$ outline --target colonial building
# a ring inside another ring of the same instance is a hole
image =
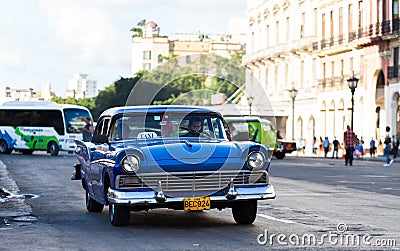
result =
[[[354,93],[354,131],[367,142],[372,138],[381,138],[387,125],[393,127],[392,133],[400,131],[398,102],[399,98],[398,67],[399,48],[398,31],[398,1],[346,0],[341,1],[325,0],[248,0],[247,12],[248,28],[248,39],[245,56],[243,62],[250,72],[246,78],[247,99],[254,101],[253,107],[260,107],[259,111],[260,115],[269,118],[274,118],[278,128],[286,138],[303,139],[312,142],[313,136],[332,139],[336,136],[341,142],[346,125],[351,125],[352,95],[347,80],[353,77],[360,79]],[[260,91],[256,89],[258,83],[267,96],[259,97]],[[263,110],[266,105],[272,109]]]
[[[197,54],[216,54],[223,57],[230,58],[235,52],[244,53],[244,46],[242,42],[242,34],[239,32],[232,34],[216,34],[194,33],[180,33],[174,34],[170,37],[164,36],[160,36],[160,29],[157,24],[151,21],[145,23],[142,28],[143,32],[135,34],[132,38],[132,62],[131,71],[133,75],[141,70],[149,70],[154,68],[165,60],[172,56],[187,56],[187,60],[190,61],[190,55]]]

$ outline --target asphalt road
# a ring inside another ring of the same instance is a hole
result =
[[[188,212],[165,209],[152,210],[148,212],[132,212],[130,225],[126,227],[112,227],[108,220],[108,208],[104,209],[102,213],[87,213],[84,203],[84,193],[79,181],[70,180],[72,165],[76,162],[75,157],[65,154],[55,157],[42,154],[26,155],[13,154],[0,156],[0,191],[12,193],[14,197],[0,203],[0,250],[203,250],[250,250],[279,249],[345,249],[350,250],[369,249],[400,249],[400,166],[397,162],[390,168],[383,168],[380,162],[366,161],[356,162],[352,167],[344,166],[341,160],[317,158],[301,158],[289,157],[282,160],[273,160],[270,171],[271,182],[275,187],[278,197],[274,200],[259,202],[257,219],[252,226],[235,225],[230,209],[199,212]]]

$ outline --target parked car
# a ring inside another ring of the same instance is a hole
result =
[[[178,210],[202,210],[231,208],[234,220],[239,224],[250,224],[255,221],[257,209],[257,201],[275,198],[274,188],[269,181],[268,168],[270,164],[267,147],[254,142],[232,142],[228,140],[228,130],[227,125],[220,113],[206,108],[198,107],[168,106],[113,107],[103,112],[99,119],[91,142],[76,141],[78,146],[75,153],[79,161],[71,178],[75,180],[81,180],[86,196],[86,207],[89,212],[101,212],[104,206],[109,206],[109,220],[113,226],[129,225],[130,212],[158,208],[170,208]],[[199,125],[196,130],[193,125]]]
[[[286,153],[290,153],[296,150],[296,142],[289,140],[281,139],[277,136],[278,134],[272,123],[268,120],[260,118],[256,116],[237,116],[233,117],[227,116],[225,118],[230,126],[231,135],[233,140],[238,141],[251,141],[259,143],[267,147],[274,156],[279,159],[283,159]]]

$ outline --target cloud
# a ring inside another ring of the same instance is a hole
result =
[[[61,1],[41,1],[42,6],[44,7],[50,22],[53,26],[55,31],[55,36],[58,42],[66,45],[75,47],[78,52],[75,58],[85,63],[114,64],[125,64],[130,62],[130,50],[129,29],[125,30],[115,25],[113,18],[103,10],[92,5],[86,5],[81,1],[68,0],[70,1],[59,0]]]
[[[245,1],[240,1],[234,0],[236,1],[228,0],[201,0],[203,1],[195,0],[180,0],[180,5],[184,6],[191,9],[200,8],[205,8],[209,9],[214,7],[218,7],[219,9],[222,7],[233,9],[243,7],[243,12],[245,12]]]
[[[0,48],[0,69],[5,68],[3,69],[14,68],[19,68],[23,66],[24,62],[21,50],[17,48]]]

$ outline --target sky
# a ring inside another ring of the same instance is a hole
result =
[[[98,89],[102,90],[121,77],[130,77],[131,57],[131,34],[130,29],[143,19],[156,22],[160,28],[160,35],[169,35],[180,32],[193,33],[200,31],[207,33],[227,33],[229,28],[229,20],[233,18],[246,18],[246,0],[28,0],[0,0],[0,86],[5,86],[13,88],[32,88],[36,91],[41,91],[42,83],[51,83],[52,90],[58,96],[63,96],[69,80],[77,73],[83,73],[88,74],[89,79],[96,80],[98,85]]]

